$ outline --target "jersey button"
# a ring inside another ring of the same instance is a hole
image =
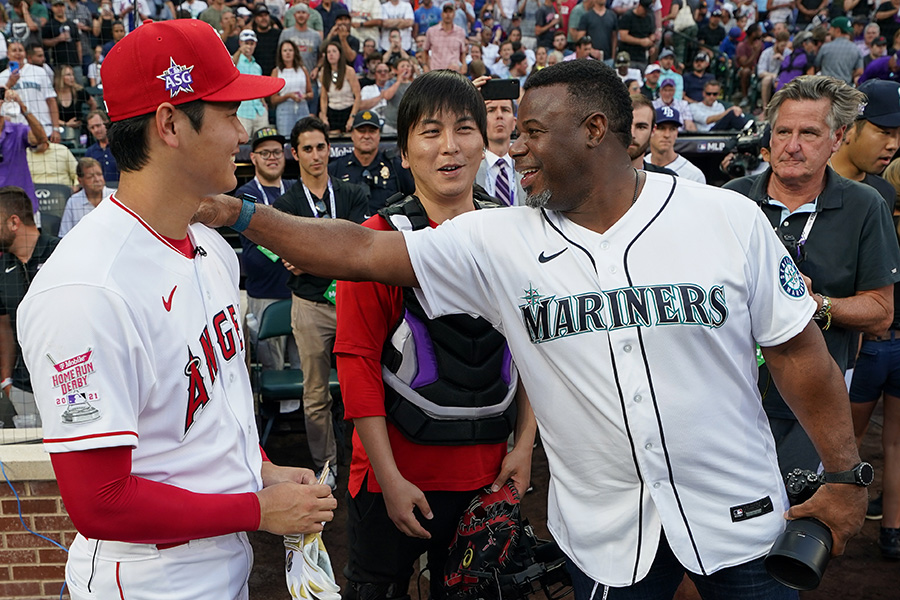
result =
[[[660,488],[661,485],[660,482],[655,482],[653,485],[654,488],[656,489]]]
[[[648,443],[644,445],[645,450],[650,450],[653,448],[653,444],[652,443]]]
[[[783,224],[784,227],[788,227],[789,225],[789,221],[785,221]]]
[[[603,250],[608,250],[610,246],[609,242],[608,242],[605,241],[600,244],[600,248]]]
[[[632,351],[632,346],[627,344],[623,347],[624,352],[629,353]]]
[[[634,398],[634,402],[636,403],[640,403],[642,400],[642,396],[640,395],[635,395]]]
[[[611,274],[615,274],[617,271],[617,270],[616,266],[611,266],[609,267],[609,271]]]

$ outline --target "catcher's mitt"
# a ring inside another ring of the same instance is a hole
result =
[[[451,544],[445,569],[444,585],[448,593],[458,594],[476,590],[492,579],[492,575],[503,570],[509,563],[518,543],[521,527],[519,499],[517,491],[511,480],[494,493],[488,487],[473,500],[461,518]]]

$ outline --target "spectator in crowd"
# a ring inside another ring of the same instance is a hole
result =
[[[189,11],[191,18],[198,19],[200,15],[209,5],[203,0],[186,0],[179,5],[180,9]]]
[[[86,114],[97,108],[95,99],[87,93],[82,85],[77,82],[72,67],[67,64],[57,68],[54,83],[57,99],[59,120],[63,129],[63,139],[73,142],[77,141],[83,133],[87,132],[84,120]]]
[[[750,101],[749,95],[751,79],[756,70],[758,61],[764,47],[762,40],[762,30],[760,24],[756,23],[748,27],[746,33],[746,38],[737,45],[734,58],[739,70],[740,83],[742,98],[741,105],[749,107]]]
[[[414,77],[413,65],[411,59],[399,59],[393,68],[394,72],[394,79],[391,83],[389,89],[393,89],[393,93],[388,97],[387,91],[384,96],[387,103],[383,109],[385,121],[383,131],[386,133],[396,134],[396,130],[399,105]]]
[[[27,109],[32,112],[41,124],[50,140],[56,142],[60,141],[58,108],[55,90],[51,79],[41,65],[31,64],[28,60],[25,49],[21,42],[10,41],[7,48],[9,65],[0,75],[0,87],[16,91]],[[27,123],[24,113],[19,114],[17,104],[10,104],[7,108],[12,112],[6,118],[22,125]],[[39,50],[44,51],[38,46],[29,49],[33,55]]]
[[[66,204],[59,230],[59,237],[63,237],[85,216],[89,213],[103,200],[109,197],[115,190],[106,186],[101,165],[94,159],[87,157],[78,158],[76,169],[77,181],[81,189],[70,197]]]
[[[32,210],[32,202],[22,188],[15,186],[0,186],[0,216],[3,220],[0,242],[0,326],[0,353],[4,357],[0,364],[0,374],[2,393],[10,400],[17,416],[34,415],[33,427],[41,427],[42,421],[35,402],[29,373],[23,358],[16,325],[18,308],[33,279],[59,243],[59,239],[38,231]]]
[[[257,42],[255,32],[251,29],[244,29],[239,36],[240,45],[238,50],[232,57],[237,68],[240,73],[252,75],[262,75],[262,68],[256,61],[254,55]],[[241,101],[237,114],[239,120],[249,135],[269,125],[268,110],[264,100],[260,99]]]
[[[593,42],[591,38],[587,36],[582,36],[575,44],[575,52],[570,54],[563,59],[564,61],[568,61],[580,59],[593,59],[592,53],[593,51]]]
[[[88,128],[95,141],[95,143],[88,147],[85,152],[85,156],[92,158],[98,161],[103,169],[105,182],[119,182],[119,170],[117,166],[116,161],[110,150],[107,134],[107,129],[109,125],[109,119],[106,113],[101,110],[95,110],[88,114],[87,121]]]
[[[864,69],[874,60],[882,57],[886,55],[887,47],[887,40],[883,37],[879,35],[872,43],[869,49],[867,49],[867,53],[863,58]]]
[[[524,52],[519,51],[512,54],[510,59],[508,79],[519,79],[520,87],[520,95],[525,81],[529,73],[528,68],[527,57]],[[585,49],[585,56],[587,56],[589,50]],[[588,46],[588,44],[584,44],[584,46]]]
[[[368,191],[368,205],[367,214],[372,215],[387,206],[389,200],[399,193],[410,194],[415,191],[415,185],[408,170],[402,166],[400,157],[396,149],[380,150],[382,119],[375,111],[359,110],[350,133],[353,146],[351,153],[329,162],[328,170],[331,177],[359,185]]]
[[[321,14],[310,6],[309,0],[297,0],[292,7],[287,10],[284,21],[284,27],[288,28],[293,26],[295,21],[295,13],[299,8],[301,4],[306,6],[309,13],[308,24],[309,28],[317,32],[321,35],[324,35],[324,28]]]
[[[761,98],[763,109],[767,105],[769,100],[774,92],[775,85],[781,65],[784,60],[786,53],[790,52],[787,48],[790,37],[788,31],[780,31],[775,37],[775,43],[762,51],[757,64],[757,76],[760,82]]]
[[[674,146],[678,135],[678,131],[684,127],[680,111],[669,106],[663,106],[655,109],[655,116],[656,126],[651,135],[650,142],[650,162],[659,167],[665,167],[673,171],[680,177],[703,183],[707,181],[702,171],[683,156],[675,152]]]
[[[321,71],[321,89],[319,114],[323,116],[322,120],[330,129],[335,134],[349,130],[356,115],[360,98],[360,90],[358,80],[353,68],[347,65],[339,43],[332,40],[325,45],[325,58]]]
[[[659,95],[660,68],[658,64],[650,64],[645,68],[644,75],[644,83],[641,87],[641,93],[652,101],[657,99]]]
[[[796,4],[797,11],[796,22],[796,26],[802,29],[808,26],[816,15],[827,13],[828,7],[832,4],[832,0],[799,0]],[[850,3],[854,3],[868,7],[870,1],[866,0],[845,0],[845,4]]]
[[[243,29],[238,23],[238,17],[236,12],[224,12],[221,18],[221,30],[219,31],[220,37],[231,55],[238,51],[240,44],[239,35]]]
[[[364,42],[371,39],[377,46],[380,40],[380,33],[379,28],[382,24],[382,19],[381,2],[378,0],[352,0],[350,6],[350,10],[352,29],[351,33],[357,38]]]
[[[433,0],[423,0],[419,3],[419,7],[414,12],[415,17],[414,34],[416,36],[425,34],[428,29],[438,24],[441,19],[441,8],[433,4]]]
[[[633,63],[642,67],[646,65],[655,52],[655,45],[659,38],[656,29],[656,22],[650,8],[653,4],[653,0],[639,0],[638,4],[632,9],[620,16],[618,26],[618,38],[621,49],[629,53]]]
[[[535,23],[534,34],[537,40],[537,45],[545,47],[551,47],[555,36],[559,32],[565,36],[565,31],[561,31],[562,16],[560,14],[556,0],[544,0],[535,13]]]
[[[391,98],[399,85],[399,79],[395,80],[392,85],[390,81],[391,75],[390,67],[384,63],[379,63],[375,68],[374,72],[375,80],[373,84],[361,88],[359,111],[371,110],[383,119],[387,100]]]
[[[586,11],[576,26],[576,41],[583,36],[590,36],[593,49],[592,55],[595,59],[602,60],[613,58],[616,54],[618,39],[617,33],[618,25],[618,16],[611,10],[607,9],[605,2],[597,0],[585,0],[591,3],[590,7],[585,6]]]
[[[671,79],[667,78],[660,81],[659,92],[659,97],[653,101],[654,108],[670,107],[677,110],[682,124],[678,131],[696,131],[696,127],[694,123],[689,104],[686,101],[675,98],[675,82]]]
[[[37,213],[38,205],[34,190],[34,186],[27,163],[26,148],[35,147],[48,141],[43,128],[34,114],[29,111],[15,90],[7,89],[3,101],[3,106],[0,110],[0,153],[3,157],[0,167],[0,187],[9,186],[16,186],[23,189],[32,202],[32,211]],[[14,106],[17,105],[20,114],[24,116],[27,124],[14,123],[4,115]]]
[[[766,8],[768,20],[773,23],[781,23],[786,22],[792,18],[792,12],[796,6],[797,0],[767,0]]]
[[[873,44],[879,37],[885,37],[880,35],[880,28],[876,23],[872,22],[865,25],[864,34],[861,40],[855,42],[860,51],[860,54],[864,56],[870,53]],[[855,0],[847,0],[851,2]]]
[[[351,20],[348,12],[336,14],[335,23],[332,29],[325,38],[325,43],[333,41],[338,43],[344,56],[346,63],[352,67],[355,63],[357,57],[360,50],[360,40],[351,34]]]
[[[626,51],[621,51],[616,54],[615,65],[616,71],[620,78],[624,81],[631,79],[637,81],[639,86],[643,85],[643,78],[640,69],[630,67],[631,63],[630,55]]]
[[[440,24],[429,28],[426,32],[425,51],[428,70],[449,69],[464,73],[467,44],[465,31],[453,22],[456,8],[452,0],[447,0],[442,4]]]
[[[880,336],[889,326],[893,316],[893,284],[900,280],[900,252],[890,215],[882,198],[874,189],[841,177],[828,164],[833,154],[840,146],[847,129],[855,120],[866,96],[839,80],[822,76],[806,76],[795,79],[774,95],[765,113],[772,128],[769,168],[765,172],[728,182],[724,187],[737,191],[756,201],[791,253],[818,308],[814,317],[821,328],[828,350],[843,374],[846,369],[857,331]],[[782,475],[795,468],[817,470],[821,459],[791,410],[785,405],[765,363],[760,366],[758,383],[775,441]]]
[[[361,85],[369,85],[373,79],[373,70],[376,62],[381,62],[381,55],[376,52],[377,42],[371,39],[362,40],[362,49],[358,54],[354,66],[359,76]]]
[[[308,100],[313,99],[312,80],[295,44],[291,39],[286,39],[279,44],[276,60],[276,66],[271,75],[285,80],[285,86],[277,93],[268,99],[270,104],[276,108],[276,127],[280,136],[289,136],[294,124],[300,119],[309,115]]]
[[[117,22],[115,14],[113,11],[111,0],[101,0],[98,16],[93,19],[92,28],[92,34],[97,41],[104,49],[104,57],[107,52],[106,45],[113,40],[112,28],[114,23]]]
[[[304,1],[298,1],[289,13],[295,16],[293,25],[284,29],[279,37],[279,45],[286,40],[293,41],[312,81],[313,98],[307,102],[309,112],[318,111],[319,103],[318,62],[319,62],[322,33],[313,29],[311,25],[311,18],[314,13],[317,18],[321,18],[318,12],[310,9]]]
[[[491,72],[496,76],[502,79],[505,79],[509,77],[509,60],[513,53],[513,44],[507,40],[503,42],[499,45],[499,49],[497,61],[490,66]]]
[[[641,95],[641,85],[639,81],[635,79],[628,79],[623,82],[630,95],[636,94]]]
[[[77,25],[66,17],[66,0],[51,0],[51,17],[43,27],[41,32],[43,45],[50,51],[50,60],[54,66],[65,65],[80,66],[82,62],[82,54],[81,43]]]
[[[731,27],[728,31],[728,35],[721,43],[719,47],[720,52],[726,55],[728,59],[733,60],[735,59],[737,48],[744,33],[739,27]]]
[[[28,167],[33,183],[38,184],[53,184],[64,185],[74,189],[77,183],[77,178],[76,174],[77,162],[71,151],[65,145],[47,142],[27,149],[26,156]]]
[[[126,33],[127,33],[124,24],[120,21],[116,21],[112,23],[110,31],[111,39],[103,44],[103,55],[104,57],[109,54],[115,44],[125,37]]]
[[[721,85],[718,81],[713,79],[705,84],[703,101],[690,104],[690,110],[698,132],[740,130],[747,124],[748,120],[743,114],[742,110],[737,104],[726,109],[718,99],[721,92]]]
[[[148,0],[113,0],[113,9],[115,13],[125,26],[126,31],[130,33],[143,23],[147,19],[151,18],[151,9]]]
[[[88,68],[88,85],[97,88],[102,88],[101,66],[103,59],[102,46],[98,45],[94,48],[92,61]]]
[[[382,61],[384,64],[391,65],[400,59],[409,59],[410,57],[409,53],[402,47],[402,39],[400,31],[394,27],[390,32],[389,37],[389,45],[385,50],[382,56]],[[479,51],[481,51],[481,46],[478,45]]]
[[[350,15],[346,5],[336,0],[322,0],[315,9],[322,18],[323,31],[329,34],[333,30],[338,16],[346,14]]]
[[[722,23],[722,10],[716,9],[710,13],[710,17],[708,22],[700,26],[698,32],[698,41],[708,48],[718,49],[727,36],[726,29]]]
[[[890,54],[881,57],[870,62],[858,80],[858,85],[873,79],[893,80],[900,76],[900,63],[897,52],[892,51]]]
[[[631,158],[633,168],[650,172],[663,173],[678,176],[675,172],[665,167],[660,167],[646,160],[650,146],[651,137],[656,127],[655,118],[656,112],[650,100],[638,93],[630,95],[632,103],[633,116],[632,121],[632,138],[627,150],[630,160]]]
[[[326,463],[330,465],[326,483],[334,489],[336,485],[337,467],[336,447],[331,413],[332,401],[329,385],[336,321],[334,304],[325,296],[334,281],[304,274],[288,264],[291,275],[287,283],[292,292],[292,327],[303,371],[303,403],[307,438],[314,463],[321,472]],[[327,170],[330,150],[327,134],[327,125],[315,117],[310,116],[298,121],[291,134],[292,153],[300,168],[300,181],[274,202],[274,208],[292,215],[320,218],[338,218],[360,223],[364,220],[367,209],[366,193],[361,187],[330,177]]]
[[[671,79],[675,84],[675,99],[682,100],[684,84],[682,75],[674,69],[675,63],[675,53],[669,48],[665,48],[660,51],[659,56],[658,63],[660,67],[660,75],[661,79]]]
[[[209,24],[217,31],[221,29],[221,23],[222,15],[226,12],[233,12],[231,7],[226,6],[225,0],[209,0],[208,4],[209,4],[208,8],[201,12],[198,19]]]
[[[684,88],[684,94],[683,99],[689,103],[699,102],[703,100],[703,91],[707,82],[716,79],[713,75],[707,71],[710,63],[709,55],[701,51],[693,58],[691,70],[686,71],[683,76]]]
[[[790,81],[802,75],[810,75],[815,73],[815,56],[825,39],[824,31],[817,29],[812,32],[805,31],[797,34],[794,39],[792,52],[784,58],[780,67],[776,89],[779,90]]]
[[[381,5],[382,32],[380,45],[383,50],[394,53],[399,51],[410,52],[412,48],[414,20],[414,13],[410,3],[403,0],[389,0]],[[395,43],[391,38],[392,32],[396,29],[400,35],[399,49],[395,49]]]
[[[257,131],[250,141],[251,148],[250,159],[254,169],[254,178],[239,188],[235,193],[239,197],[252,196],[257,204],[272,205],[295,185],[296,181],[283,179],[286,161],[284,151],[285,138],[275,129],[268,127]],[[254,314],[259,322],[266,308],[277,301],[292,298],[287,284],[289,273],[276,256],[240,235],[242,251],[240,258],[245,276],[245,287],[248,298],[247,312]],[[282,370],[288,357],[290,364],[299,366],[299,356],[292,336],[283,336],[259,341],[251,331],[251,342],[255,345],[258,358],[263,370]],[[290,412],[299,408],[299,401],[286,400],[281,403],[282,412]]]
[[[841,16],[831,20],[830,27],[831,41],[823,45],[817,54],[815,60],[815,64],[820,74],[837,78],[851,85],[863,72],[863,60],[857,48],[850,39],[849,35],[852,31],[852,26],[848,18]]]
[[[516,127],[515,107],[512,100],[484,100],[487,113],[487,146],[484,157],[476,174],[475,183],[484,188],[487,193],[505,205],[524,205],[525,193],[521,185],[522,174],[516,171],[513,159],[508,153],[513,141],[511,137]]]
[[[97,10],[88,7],[87,3],[76,0],[66,0],[65,9],[65,15],[67,19],[74,23],[76,28],[72,33],[77,36],[80,42],[82,53],[81,60],[81,64],[87,64],[91,57],[93,46],[91,43],[91,38],[93,23],[93,19],[92,10]]]
[[[41,43],[41,28],[46,24],[49,14],[46,7],[38,0],[12,0],[9,4],[12,9],[9,14],[9,24],[10,32],[9,41],[17,41],[22,43],[26,48],[32,45]]]
[[[271,73],[275,66],[281,31],[279,24],[272,20],[267,4],[258,4],[254,7],[252,29],[256,35],[256,46],[253,57],[264,73]]]
[[[880,32],[886,39],[893,40],[895,35],[900,29],[900,22],[897,21],[898,15],[898,9],[900,9],[900,0],[886,0],[877,5],[872,19],[879,25]]]

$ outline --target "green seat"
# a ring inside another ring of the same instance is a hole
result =
[[[260,413],[265,421],[260,444],[265,445],[274,423],[280,412],[280,401],[297,399],[302,401],[303,393],[303,372],[298,369],[286,369],[278,371],[263,371],[257,366],[257,379],[260,398]],[[259,327],[258,340],[262,340],[285,335],[292,335],[291,322],[291,299],[284,299],[269,305],[259,317]]]

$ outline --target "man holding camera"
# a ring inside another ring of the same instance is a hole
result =
[[[767,109],[767,119],[772,125],[770,168],[761,174],[730,181],[724,187],[741,192],[758,203],[793,258],[817,307],[814,317],[824,336],[830,354],[843,373],[856,349],[850,345],[857,331],[877,336],[887,331],[893,317],[893,284],[900,279],[900,255],[890,215],[881,196],[871,188],[841,177],[828,164],[833,152],[838,149],[866,96],[837,79],[821,76],[801,76],[774,95]],[[821,459],[792,411],[786,406],[766,364],[760,367],[758,383],[775,440],[782,474],[798,467],[816,471]]]

